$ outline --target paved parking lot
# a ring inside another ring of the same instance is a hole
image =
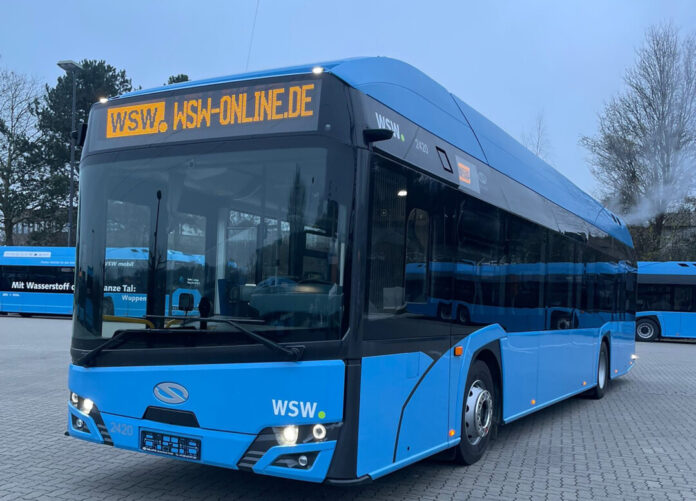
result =
[[[459,467],[432,460],[424,461],[360,488],[328,487],[264,477],[119,450],[65,437],[68,356],[70,321],[59,319],[25,319],[0,316],[0,499],[174,499],[185,498],[208,499],[418,499],[696,499],[696,342],[638,344],[639,361],[632,373],[613,383],[603,401],[574,398],[504,427],[483,460],[471,467]]]

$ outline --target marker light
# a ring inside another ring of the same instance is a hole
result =
[[[312,433],[313,431],[313,435],[316,440],[323,440],[326,436],[326,429],[324,425],[320,424],[316,424],[313,428]]]
[[[73,405],[77,405],[79,401],[79,398],[77,394],[71,391],[70,398]]]
[[[88,414],[92,410],[93,406],[94,405],[92,400],[87,398],[83,400],[82,409],[81,409],[83,412]]]
[[[632,359],[630,360],[637,360],[639,358],[637,354],[632,354],[630,358]]]
[[[100,97],[99,100],[100,103],[104,104],[108,102],[108,98],[104,97]]]
[[[277,438],[281,445],[295,445],[297,441],[299,433],[299,428],[294,425],[290,425],[282,428],[281,434],[277,434]]]
[[[407,190],[403,189],[397,192],[397,196],[402,197],[408,196],[407,195]]]
[[[314,68],[313,66],[312,73],[313,73],[317,75],[322,73],[324,71],[323,67],[319,66],[315,66]]]

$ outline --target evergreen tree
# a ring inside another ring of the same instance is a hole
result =
[[[40,154],[52,175],[45,188],[52,196],[60,208],[52,207],[33,213],[40,227],[64,227],[68,218],[67,209],[69,204],[70,146],[72,99],[72,74],[66,74],[59,77],[54,87],[46,86],[44,96],[36,102],[35,111],[38,121]],[[76,84],[76,125],[87,121],[90,107],[101,98],[119,95],[132,90],[132,82],[127,76],[125,70],[119,70],[102,60],[84,60],[80,62],[82,69],[75,72]],[[63,244],[66,242],[54,242],[52,236],[47,233],[32,235],[33,242],[48,244]],[[81,148],[76,146],[76,159],[80,158]],[[75,179],[75,193],[77,193],[77,179]],[[80,168],[76,165],[76,178]]]
[[[173,75],[169,77],[167,83],[164,85],[169,85],[177,83],[186,82],[190,80],[188,75],[186,74],[176,74],[178,75]]]

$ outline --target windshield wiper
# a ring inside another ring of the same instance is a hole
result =
[[[236,321],[225,319],[219,319],[196,317],[177,317],[148,315],[146,318],[174,319],[179,320],[209,322],[223,323],[231,326],[247,336],[270,349],[283,355],[292,361],[300,361],[304,351],[304,346],[292,346],[288,347],[281,345],[242,326]],[[136,329],[119,331],[110,339],[88,352],[77,361],[76,365],[85,367],[89,367],[99,354],[106,349],[114,348],[122,344],[134,335],[147,333],[148,329]],[[170,330],[175,332],[179,329],[156,329],[157,333],[165,330]]]
[[[97,347],[89,351],[76,362],[76,365],[85,367],[89,367],[96,357],[104,350],[108,348],[113,348],[122,344],[133,334],[138,333],[146,332],[145,330],[135,329],[133,330],[129,330],[119,331],[111,338]]]
[[[145,318],[172,320],[182,320],[182,325],[195,321],[209,323],[209,322],[229,325],[233,327],[250,338],[272,350],[282,354],[292,361],[300,361],[304,350],[304,346],[292,346],[286,347],[248,329],[240,324],[240,322],[235,320],[209,317],[192,317],[168,316],[146,315]]]
[[[272,350],[283,355],[292,361],[300,361],[304,351],[304,346],[291,346],[287,347],[279,344],[244,327],[234,320],[205,317],[158,316],[154,315],[146,315],[145,318],[155,318],[169,320],[183,320],[184,324],[192,321],[220,323],[229,325],[250,338]],[[147,333],[148,329],[136,329],[119,331],[110,339],[88,352],[77,361],[76,365],[85,367],[89,367],[99,354],[106,349],[114,348],[122,344],[134,335],[139,334]],[[156,329],[157,333],[165,330],[170,330],[175,332],[179,329]]]

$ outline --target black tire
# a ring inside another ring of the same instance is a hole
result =
[[[647,318],[642,318],[636,321],[636,328],[635,337],[636,341],[653,341],[657,339],[660,335],[660,329],[658,324],[654,320]]]
[[[457,311],[457,321],[461,324],[465,325],[469,325],[470,323],[470,318],[469,313],[466,307],[462,306],[460,306]]]
[[[610,380],[610,361],[609,354],[606,342],[602,341],[599,354],[596,385],[590,392],[590,397],[597,400],[603,397]]]
[[[487,364],[481,360],[477,360],[472,365],[469,371],[466,384],[467,392],[464,397],[462,413],[462,424],[461,441],[455,449],[455,461],[460,464],[469,465],[476,463],[483,455],[486,450],[497,425],[498,407],[498,392]],[[475,408],[481,405],[478,417],[487,416],[488,419],[479,419],[477,424]]]
[[[32,317],[32,314],[30,313],[19,313],[19,316],[23,318],[28,318]]]

